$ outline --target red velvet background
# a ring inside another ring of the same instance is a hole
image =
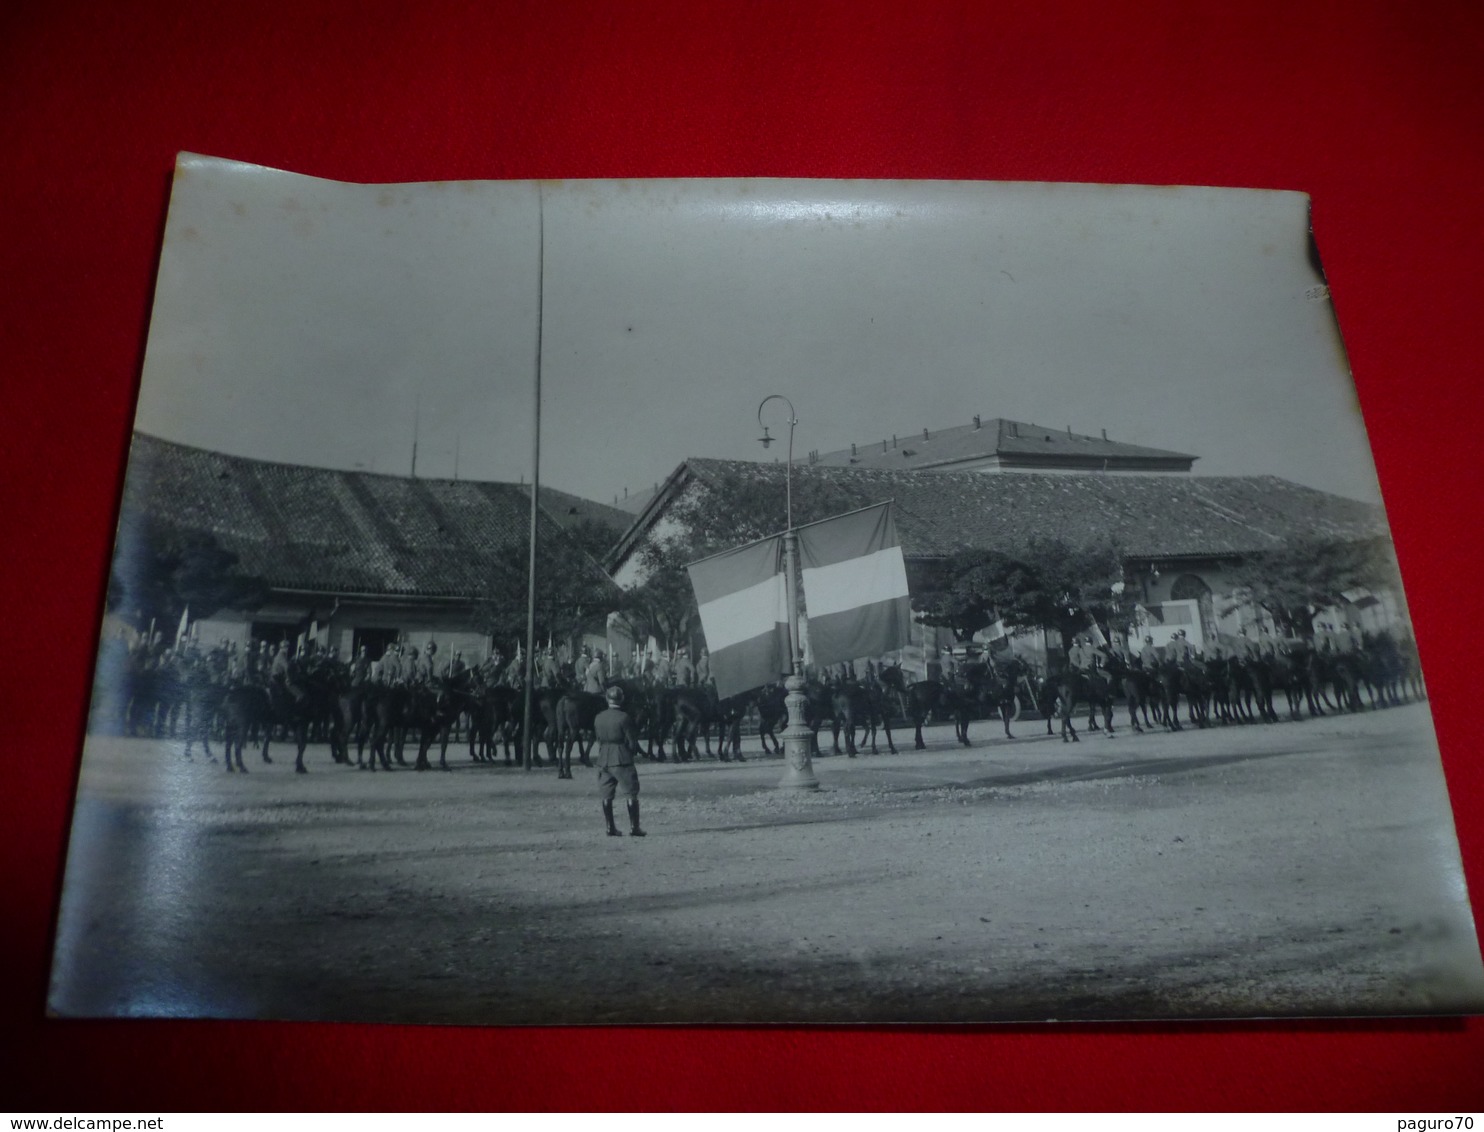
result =
[[[7,1042],[0,1106],[43,1109],[740,1107],[1477,1109],[1484,1105],[1484,1020],[906,1030],[498,1030],[180,1022],[84,1023],[43,1019],[49,948],[121,465],[130,426],[172,161],[181,148],[345,180],[761,175],[1072,180],[1270,187],[1307,190],[1406,575],[1472,890],[1484,902],[1484,782],[1476,747],[1480,446],[1484,409],[1478,343],[1484,155],[1484,10],[1475,4],[1399,3],[865,3],[53,3],[9,3],[0,16],[0,151],[4,156],[0,392],[4,623],[0,668],[0,832],[3,860],[0,1003]]]

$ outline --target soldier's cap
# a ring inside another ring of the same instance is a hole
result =
[[[623,691],[621,687],[614,685],[608,687],[605,691],[605,697],[608,703],[616,705],[622,703],[623,699]]]

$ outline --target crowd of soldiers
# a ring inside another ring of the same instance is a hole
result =
[[[390,643],[376,659],[363,644],[347,662],[337,648],[322,646],[314,638],[283,639],[274,644],[257,638],[242,646],[230,639],[204,649],[194,637],[185,634],[172,646],[161,633],[151,631],[128,643],[120,636],[105,642],[100,662],[101,685],[119,690],[125,730],[173,731],[173,714],[186,701],[189,687],[208,687],[224,691],[249,685],[273,688],[300,699],[309,685],[317,681],[354,689],[364,686],[415,688],[441,682],[459,687],[523,689],[526,677],[526,657],[520,648],[507,660],[496,647],[471,664],[459,649],[443,655],[436,640],[421,647],[407,643]],[[706,686],[710,679],[708,652],[702,647],[694,661],[685,645],[671,653],[637,651],[625,660],[615,648],[607,652],[584,645],[572,661],[559,660],[559,651],[549,645],[537,653],[531,666],[533,687],[538,690],[578,688],[600,694],[610,682],[623,679],[661,688]]]
[[[169,647],[158,634],[143,635],[120,656],[123,640],[113,642],[115,663],[121,662],[122,722],[127,733],[173,734],[176,714],[183,708],[190,717],[192,689],[219,694],[244,686],[259,686],[289,700],[303,699],[310,688],[348,690],[454,688],[476,695],[498,689],[523,690],[527,669],[525,652],[518,647],[508,659],[496,647],[470,663],[459,649],[444,652],[437,644],[390,643],[376,659],[364,645],[349,660],[308,636],[272,644],[256,639],[242,647],[230,640],[204,649],[188,634]],[[1212,682],[1218,693],[1228,671],[1293,668],[1295,664],[1350,667],[1362,682],[1367,672],[1379,670],[1414,679],[1420,696],[1420,671],[1410,633],[1369,632],[1319,621],[1311,638],[1283,638],[1263,626],[1214,639],[1202,650],[1178,629],[1165,645],[1156,647],[1148,634],[1137,651],[1117,633],[1110,641],[1100,632],[1079,634],[1065,656],[1065,670],[1081,680],[1132,673],[1150,676],[1172,667],[1221,675]],[[701,648],[693,659],[685,646],[671,652],[634,649],[629,655],[583,646],[572,659],[550,645],[537,651],[530,668],[534,691],[577,691],[600,695],[616,681],[649,689],[693,689],[714,694],[707,651]],[[849,663],[827,672],[810,670],[810,681],[831,689],[858,685],[878,692],[885,672],[866,660],[864,678]],[[925,682],[953,688],[963,668],[950,652],[928,660]],[[1040,707],[1057,674],[1034,664],[1024,664],[1026,699]],[[879,714],[913,714],[900,686],[893,701],[882,695]],[[1347,694],[1354,705],[1358,691]]]

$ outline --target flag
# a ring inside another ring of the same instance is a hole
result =
[[[1096,643],[1101,647],[1107,647],[1109,643],[1108,639],[1094,618],[1089,617],[1089,630]]]
[[[904,561],[889,502],[803,527],[797,532],[813,662],[822,666],[888,652],[910,642],[911,608]]]
[[[188,604],[183,611],[178,627],[175,639],[174,647],[179,648],[186,636],[189,624],[189,608]]]
[[[781,565],[782,537],[773,536],[688,565],[710,656],[710,668],[719,696],[725,698],[776,681],[789,663],[785,585]]]

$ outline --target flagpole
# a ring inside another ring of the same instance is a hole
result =
[[[539,484],[541,389],[541,370],[543,339],[544,265],[544,201],[541,186],[537,183],[538,227],[537,337],[534,373],[534,407],[532,455],[532,480],[530,504],[527,621],[527,642],[523,681],[523,719],[522,742],[524,749],[523,770],[529,772],[537,757],[533,733],[533,701],[537,548],[537,527]]]
[[[792,510],[792,475],[794,430],[798,421],[794,407],[789,399],[779,394],[771,394],[761,402],[758,409],[758,420],[763,429],[762,445],[766,448],[772,440],[762,420],[763,410],[770,401],[778,400],[787,405],[789,434],[786,470],[786,528],[784,536],[785,577],[790,657],[790,670],[785,682],[788,722],[783,735],[786,767],[779,789],[819,789],[819,782],[813,771],[810,753],[811,732],[804,721],[806,698],[803,692],[805,681],[799,627],[798,594],[798,534],[794,524]]]

